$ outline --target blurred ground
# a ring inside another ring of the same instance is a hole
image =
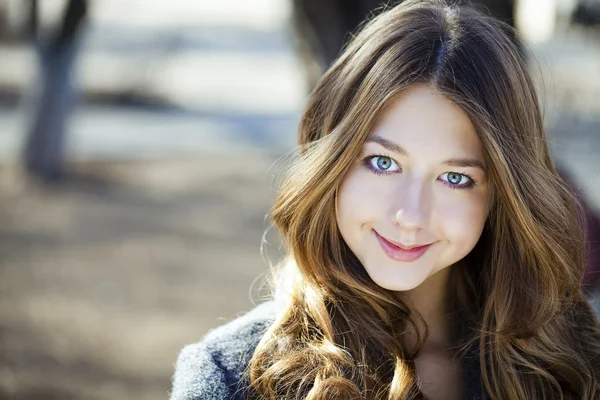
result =
[[[34,76],[30,51],[15,47],[0,49],[7,62],[0,70],[0,84],[4,89],[4,103],[0,113],[0,214],[3,222],[0,228],[0,399],[167,399],[174,361],[182,345],[196,341],[209,329],[251,306],[250,285],[268,269],[260,254],[261,237],[266,227],[264,217],[272,200],[273,162],[292,148],[304,87],[290,44],[282,2],[253,0],[240,7],[238,2],[182,2],[113,2],[95,3],[96,20],[89,27],[77,76],[90,101],[80,104],[70,128],[71,177],[63,184],[47,188],[25,180],[14,163],[19,153],[26,118],[14,96]],[[109,98],[118,87],[121,99]],[[126,18],[128,11],[138,18]]]
[[[166,399],[176,354],[184,344],[198,340],[205,332],[251,307],[250,286],[267,268],[259,250],[267,212],[274,195],[272,177],[278,172],[273,163],[292,148],[304,96],[300,66],[293,53],[284,2],[273,0],[244,1],[194,1],[194,14],[187,9],[191,2],[145,2],[145,8],[135,8],[141,2],[98,2],[96,21],[90,25],[79,75],[81,85],[93,99],[81,105],[72,123],[70,148],[72,177],[63,184],[46,188],[25,180],[15,165],[24,118],[9,95],[0,112],[0,260],[0,399]],[[595,205],[600,207],[600,102],[600,54],[597,36],[587,31],[571,30],[553,41],[536,47],[548,89],[546,104],[550,144],[555,158],[570,170]],[[27,69],[27,51],[15,48],[0,49],[10,68],[0,67],[0,85],[16,93],[31,76]],[[120,107],[104,100],[111,87],[129,88]]]
[[[8,169],[2,171],[0,187],[0,208],[3,223],[0,229],[0,253],[2,257],[0,312],[0,399],[166,399],[176,354],[183,345],[196,340],[210,328],[250,306],[250,285],[266,268],[258,250],[265,225],[263,218],[272,199],[268,172],[272,158],[249,154],[245,156],[207,155],[194,160],[100,163],[73,166],[82,177],[48,190],[22,184],[16,172]]]

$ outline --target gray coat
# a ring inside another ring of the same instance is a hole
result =
[[[275,309],[273,302],[267,302],[258,306],[248,313],[208,333],[201,342],[185,346],[177,359],[170,400],[245,400],[244,393],[247,385],[242,378],[243,372],[252,356],[253,352],[261,337],[272,321]],[[466,388],[466,399],[471,400],[485,400],[489,398],[482,386],[478,357],[464,357],[462,363],[463,377]]]

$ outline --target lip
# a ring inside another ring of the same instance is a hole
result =
[[[422,256],[429,248],[433,243],[425,245],[419,246],[402,247],[396,242],[392,242],[384,238],[375,231],[373,231],[379,242],[383,250],[387,256],[396,261],[407,262],[411,262],[416,260]]]

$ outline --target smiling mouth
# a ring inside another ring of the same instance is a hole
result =
[[[393,242],[386,239],[373,230],[374,233],[379,242],[382,249],[387,256],[395,261],[408,262],[414,261],[422,256],[429,248],[433,243],[422,245],[405,246],[396,242]]]
[[[429,246],[433,243],[421,244],[409,245],[405,245],[401,243],[390,240],[385,238],[379,234],[374,230],[375,234],[380,238],[384,240],[390,244],[400,249],[407,251],[420,248],[423,247]]]

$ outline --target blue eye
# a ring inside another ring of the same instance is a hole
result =
[[[375,173],[380,174],[384,174],[398,171],[399,168],[394,160],[389,157],[385,156],[379,156],[375,155],[364,158],[364,163],[368,169]]]
[[[460,182],[464,176],[460,174],[452,172],[449,172],[448,175],[448,181],[453,184],[460,184]]]
[[[363,163],[368,170],[378,175],[388,175],[392,173],[402,171],[398,165],[392,158],[381,155],[370,155],[363,159]],[[441,180],[444,184],[452,189],[469,189],[475,186],[477,183],[472,177],[466,174],[451,171],[440,175]]]
[[[447,185],[454,189],[459,188],[459,189],[463,188],[467,188],[474,187],[475,183],[474,179],[469,176],[465,174],[454,172],[448,172],[441,175],[442,177],[447,175],[447,179],[442,179]]]
[[[387,170],[391,167],[392,163],[392,162],[389,158],[385,157],[378,157],[374,159],[371,161],[375,161],[376,166],[381,170]]]

